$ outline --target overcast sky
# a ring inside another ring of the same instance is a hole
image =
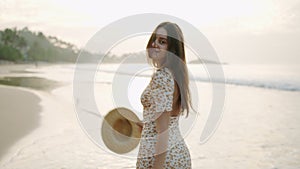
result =
[[[210,41],[217,52],[222,62],[235,63],[293,63],[300,64],[300,0],[225,0],[195,1],[191,2],[187,1],[164,1],[160,0],[144,1],[120,1],[110,0],[98,2],[94,1],[74,0],[70,1],[66,0],[0,0],[0,29],[16,27],[20,29],[26,26],[31,30],[36,31],[41,31],[45,34],[55,36],[81,47],[98,31],[103,27],[113,22],[126,16],[143,13],[159,13],[171,15],[182,19],[196,26]],[[136,38],[145,43],[130,43],[126,51],[115,49],[116,54],[144,49],[146,42],[145,38]]]

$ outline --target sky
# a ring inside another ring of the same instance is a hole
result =
[[[300,64],[300,48],[298,47],[300,43],[300,0],[214,0],[206,1],[202,0],[194,1],[164,1],[160,0],[144,1],[135,0],[119,1],[111,0],[103,1],[65,0],[0,0],[0,29],[16,27],[19,29],[26,27],[33,31],[40,31],[47,35],[56,36],[65,41],[73,43],[80,48],[84,47],[88,40],[98,31],[105,26],[117,20],[127,16],[144,13],[158,13],[170,15],[185,20],[196,27],[204,34],[215,49],[221,62],[232,63],[249,63]],[[113,53],[119,54],[144,50],[148,36],[143,36],[129,39],[112,50]]]

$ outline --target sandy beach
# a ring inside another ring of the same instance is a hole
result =
[[[42,108],[39,104],[40,98],[36,95],[31,92],[19,88],[13,87],[9,87],[0,85],[1,100],[0,103],[1,110],[0,117],[1,120],[0,125],[1,140],[0,141],[0,160],[2,155],[4,155],[8,148],[21,138],[25,136],[38,126],[40,115]]]
[[[197,87],[201,93],[199,93],[200,106],[200,115],[192,130],[185,139],[191,153],[193,168],[211,168],[215,169],[222,168],[226,169],[239,168],[295,169],[300,167],[300,122],[300,104],[300,92],[261,88],[248,86],[226,85],[226,100],[222,119],[216,131],[210,140],[200,145],[200,136],[210,108],[211,100],[211,87],[209,83],[197,82]],[[125,158],[106,152],[91,141],[82,129],[77,119],[72,96],[72,70],[63,65],[56,65],[38,69],[30,68],[27,71],[36,73],[28,74],[59,81],[65,81],[67,85],[57,87],[51,91],[28,89],[24,90],[17,87],[0,87],[1,99],[0,105],[1,109],[0,128],[1,133],[0,158],[0,168],[4,169],[19,168],[28,168],[32,169],[45,168],[134,168],[136,160],[132,158]],[[95,89],[98,98],[106,96],[111,91],[106,89],[109,85],[98,83]],[[99,101],[99,106],[104,103]]]

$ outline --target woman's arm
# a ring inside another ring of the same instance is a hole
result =
[[[169,112],[162,112],[164,113],[159,113],[158,116],[155,121],[156,123],[157,138],[157,142],[155,146],[154,167],[154,169],[162,169],[165,161],[167,151],[169,135],[168,126],[169,126],[170,114]]]

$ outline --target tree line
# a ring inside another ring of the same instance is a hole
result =
[[[0,31],[0,60],[6,60],[16,62],[29,61],[27,62],[33,61],[56,62],[75,62],[79,50],[78,50],[76,46],[70,43],[65,42],[55,37],[51,36],[46,36],[41,32],[32,32],[26,27],[18,31],[15,27],[11,29],[9,28]]]
[[[104,63],[118,63],[125,58],[130,57],[131,62],[136,63],[142,63],[144,58],[142,53],[129,53],[119,56],[110,53],[110,52],[104,55],[103,53],[94,53],[87,51],[83,49],[79,49],[74,45],[65,41],[61,40],[54,36],[46,36],[41,32],[36,32],[30,31],[26,26],[22,29],[18,30],[15,28],[7,28],[3,30],[0,30],[0,60],[4,60],[16,62],[35,62],[39,61],[48,62],[68,62],[75,63],[80,51],[83,56],[84,56],[86,61],[89,62],[95,60],[100,57],[101,58],[105,58],[101,61]]]

